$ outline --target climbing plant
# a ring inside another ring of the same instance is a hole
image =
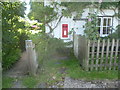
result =
[[[88,18],[87,16],[88,20],[86,22],[85,27],[83,28],[85,28],[84,32],[86,37],[90,39],[91,40],[97,40],[99,37],[98,29],[97,24],[98,23],[97,16],[96,14],[91,14],[93,13],[89,14]]]

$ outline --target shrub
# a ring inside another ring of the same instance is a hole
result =
[[[91,40],[95,40],[99,39],[100,36],[98,32],[98,27],[96,27],[98,23],[97,16],[97,14],[92,14],[92,13],[88,15],[88,20],[85,25],[85,29],[84,32],[86,37]]]
[[[31,34],[30,39],[32,39],[34,44],[35,44],[35,48],[37,52],[38,56],[39,61],[38,59],[39,64],[41,64],[42,65],[45,60],[51,59],[51,58],[58,50],[58,48],[64,48],[65,46],[64,42],[60,39],[54,38],[50,38],[47,34],[43,33],[37,33],[39,34],[32,35]]]
[[[21,48],[20,37],[24,42],[24,38],[22,37],[26,37],[24,35],[19,32],[19,28],[20,29],[24,31],[25,27],[25,22],[22,21],[20,17],[24,17],[25,3],[15,2],[14,3],[10,2],[2,2],[0,3],[2,6],[2,65],[4,70],[10,68],[13,64],[14,63],[19,59],[21,50],[20,50]]]
[[[19,48],[23,51],[25,51],[25,39],[26,41],[29,37],[29,33],[30,34],[27,30],[20,29],[19,33],[21,34],[18,35],[19,41]]]
[[[21,50],[19,49],[12,49],[8,52],[10,53],[6,55],[8,56],[4,57],[4,59],[2,61],[3,69],[5,69],[5,70],[10,68],[18,59],[19,61]],[[3,52],[3,54],[4,54],[4,53]]]

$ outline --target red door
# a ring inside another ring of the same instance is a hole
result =
[[[67,38],[68,36],[68,24],[62,24],[62,36],[63,38]]]

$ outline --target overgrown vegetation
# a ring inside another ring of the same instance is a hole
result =
[[[66,69],[67,67],[67,76],[69,76],[76,79],[80,79],[91,80],[95,80],[110,79],[118,79],[118,71],[107,70],[105,71],[89,71],[87,72],[82,69],[79,64],[79,62],[74,56],[72,57],[68,60],[63,60],[62,63],[62,67],[63,65]]]
[[[32,88],[34,88],[41,84],[42,84],[46,85],[42,87],[48,87],[56,84],[56,82],[64,81],[65,76],[66,77],[70,77],[74,79],[80,79],[89,81],[90,80],[102,80],[106,79],[113,80],[117,80],[118,78],[118,71],[107,70],[105,71],[87,71],[87,72],[82,69],[79,64],[79,60],[76,59],[73,55],[72,53],[71,55],[68,59],[64,59],[62,60],[56,59],[46,60],[41,72],[39,76],[38,74],[36,77],[37,79],[34,79],[35,77],[27,77],[22,79],[23,82],[25,86]],[[61,69],[65,69],[65,70],[62,74],[60,71]],[[58,87],[62,87],[64,86],[60,86]],[[33,83],[32,81],[33,80]]]
[[[2,88],[11,88],[13,83],[15,80],[14,78],[8,77],[3,77],[2,80]]]
[[[88,17],[88,21],[86,23],[84,29],[85,27],[84,33],[85,31],[85,35],[88,39],[92,40],[96,40],[100,38],[100,36],[98,30],[97,24],[98,22],[97,18],[97,14],[90,13]]]
[[[38,77],[30,76],[26,77],[23,77],[22,80],[22,84],[28,88],[34,88],[37,84],[39,80]]]
[[[25,25],[24,25],[25,23],[20,21],[20,17],[24,17],[25,3],[17,2],[1,2],[0,4],[2,7],[2,66],[4,70],[9,69],[20,57],[21,49],[23,52],[24,48],[24,41],[28,38],[26,33],[25,30]]]
[[[43,33],[36,33],[38,34],[30,35],[30,39],[32,39],[34,44],[35,44],[35,48],[37,52],[38,56],[38,61],[41,67],[43,64],[43,62],[49,59],[51,59],[52,56],[56,53],[57,49],[61,49],[65,47],[65,46],[64,42],[60,39],[54,38],[50,38],[47,34]]]

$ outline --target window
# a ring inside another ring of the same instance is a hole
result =
[[[111,30],[110,29],[112,25],[112,17],[98,17],[98,27],[99,27],[98,31],[101,37],[102,36],[108,36],[106,35],[110,34]]]

